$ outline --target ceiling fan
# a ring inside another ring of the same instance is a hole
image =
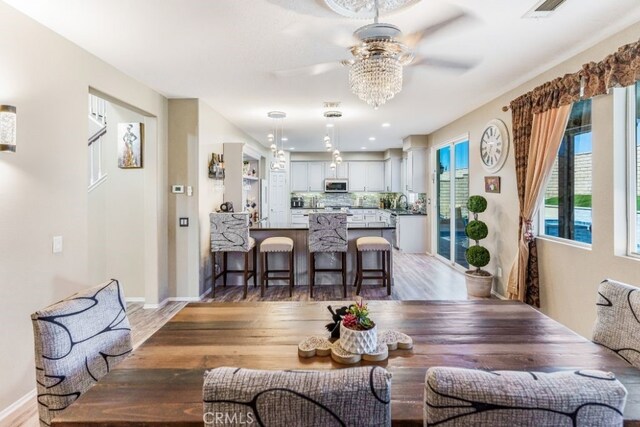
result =
[[[349,77],[351,89],[357,96],[376,109],[402,90],[403,66],[424,66],[461,71],[466,71],[476,66],[474,61],[454,61],[441,58],[423,56],[416,53],[416,47],[428,36],[469,16],[464,12],[459,12],[445,19],[407,35],[403,35],[400,29],[392,24],[379,22],[380,2],[390,0],[369,0],[372,4],[372,12],[374,16],[374,22],[356,29],[351,37],[338,37],[336,43],[348,49],[352,57],[344,60],[317,64],[305,67],[274,72],[277,76],[282,77],[301,75],[319,75],[344,66],[349,67]],[[336,0],[324,0],[328,3]]]

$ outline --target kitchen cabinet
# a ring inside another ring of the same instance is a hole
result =
[[[320,192],[324,191],[325,167],[323,162],[308,162],[308,168],[307,183],[309,191],[316,192]]]
[[[325,162],[290,162],[290,172],[291,192],[320,192],[324,191],[325,167]]]
[[[308,181],[308,162],[290,162],[290,174],[291,192],[307,192],[309,188]]]
[[[353,192],[377,192],[384,191],[384,162],[380,161],[364,161],[360,162],[349,162],[348,166],[349,180],[349,189]]]
[[[419,193],[426,193],[427,169],[427,162],[426,149],[422,148],[407,150],[403,164],[405,169],[405,190],[410,192]]]
[[[349,165],[347,162],[343,162],[337,165],[335,169],[330,168],[330,162],[325,162],[325,178],[330,178],[349,179]]]
[[[291,221],[289,221],[293,224],[304,224],[308,225],[308,220],[309,222],[308,216],[305,215],[306,211],[304,210],[292,209],[291,212]]]
[[[396,221],[396,247],[406,253],[416,253],[425,254],[427,251],[427,215],[398,215]]]
[[[402,192],[401,176],[402,170],[402,162],[401,158],[397,157],[393,157],[388,159],[384,162],[384,191],[389,192]]]

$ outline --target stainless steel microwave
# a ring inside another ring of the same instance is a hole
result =
[[[344,193],[348,192],[348,179],[325,179],[324,184],[324,193]]]

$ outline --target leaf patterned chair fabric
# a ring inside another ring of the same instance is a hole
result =
[[[211,213],[210,218],[211,252],[247,252],[255,246],[255,239],[251,238],[249,234],[249,213]]]
[[[391,374],[380,366],[352,368],[320,371],[266,371],[224,367],[205,372],[203,396],[205,425],[237,425],[242,423],[269,426],[391,426],[390,400],[391,390]]]
[[[551,373],[504,371],[488,371],[442,367],[434,367],[427,371],[425,383],[425,426],[496,426],[569,427],[578,426],[601,427],[622,426],[627,392],[624,386],[609,372],[589,370],[567,371]]]
[[[600,284],[598,292],[597,317],[593,335],[593,341],[610,349],[636,368],[640,368],[640,293],[638,288],[608,279]]]
[[[222,267],[220,272],[216,274],[213,272],[211,289],[212,297],[215,297],[215,287],[216,281],[219,277],[223,277],[223,286],[226,286],[228,273],[243,273],[243,298],[246,298],[248,293],[248,281],[252,276],[254,287],[257,286],[257,274],[256,270],[257,258],[256,242],[254,238],[250,236],[250,222],[249,213],[210,213],[210,232],[212,260],[212,266],[216,265],[215,257],[217,253],[222,253]],[[244,254],[244,268],[241,270],[232,270],[227,268],[228,252],[238,252]],[[249,270],[249,253],[252,253],[253,266]]]
[[[348,245],[347,232],[347,213],[309,213],[309,248],[310,252],[347,252]]]
[[[106,283],[80,292],[31,315],[33,325],[35,344],[35,360],[40,426],[48,426],[56,415],[67,407],[92,386],[114,366],[128,355],[132,349],[130,325],[126,313],[126,306],[122,289],[118,281],[112,280]]]

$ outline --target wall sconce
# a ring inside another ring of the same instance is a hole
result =
[[[16,152],[16,122],[17,120],[16,107],[8,105],[0,105],[0,152],[6,151],[11,152]]]

